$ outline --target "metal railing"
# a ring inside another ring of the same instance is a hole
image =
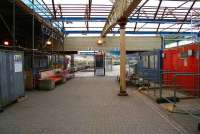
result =
[[[199,100],[200,92],[200,73],[180,72],[174,72],[166,70],[162,70],[161,72],[160,70],[160,78],[161,78],[158,85],[155,86],[157,87],[149,86],[151,87],[146,87],[145,90],[141,90],[141,92],[147,95],[147,96],[160,103],[165,103],[167,104],[162,104],[162,107],[168,111],[172,113],[181,114],[186,115],[181,117],[189,120],[190,124],[192,122],[195,126],[191,126],[195,128],[196,128],[196,122],[198,124],[198,128],[199,130],[200,122],[200,98]],[[185,87],[185,79],[188,80],[187,82],[191,84],[190,94],[186,93],[189,92],[183,87]],[[178,119],[176,115],[171,117],[174,118],[181,123],[181,120]],[[184,81],[184,83],[180,81],[182,80],[181,79]],[[149,82],[152,79],[148,79]],[[179,103],[177,101],[181,100]],[[181,78],[185,77],[184,79]]]
[[[182,76],[187,77],[193,77],[193,80],[194,86],[197,85],[197,91],[196,89],[197,94],[195,94],[199,96],[199,89],[200,91],[199,87],[200,89],[199,84],[199,80],[200,74],[198,73],[181,72],[174,72],[166,71],[162,71],[161,74],[162,81],[161,79],[160,84],[160,98],[163,98],[162,93],[163,88],[163,84],[167,84],[171,85],[171,88],[173,92],[173,96],[175,100],[177,97],[177,89],[179,88],[183,88],[183,87],[177,80],[178,78]],[[165,79],[164,81],[163,74],[164,75],[166,76],[168,75],[172,75],[170,76],[172,80],[172,82],[171,80],[169,84],[168,81],[166,82],[165,80],[167,80],[169,79],[165,77]],[[198,83],[196,85],[195,82],[195,78],[196,78]],[[176,102],[174,99],[173,103],[175,104]],[[179,84],[181,85],[178,85]]]
[[[160,73],[160,79],[155,79],[154,77],[156,76],[152,75],[150,78],[148,75],[148,79],[144,74],[138,76],[139,78],[143,78],[143,85],[140,86],[145,87],[146,87],[146,91],[148,91],[147,93],[149,96],[157,101],[159,99],[165,99],[167,102],[175,104],[179,98],[187,98],[191,97],[200,96],[200,83],[199,85],[200,79],[200,74],[198,73],[180,72],[174,72],[165,70],[161,70]],[[186,80],[179,80],[182,79],[178,77],[185,77],[191,80],[190,82],[193,82],[192,86],[189,88],[193,87],[196,89],[188,89],[190,90],[185,89],[185,87],[183,83]],[[190,92],[189,94],[187,93]]]

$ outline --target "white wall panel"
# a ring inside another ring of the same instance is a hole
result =
[[[119,37],[107,37],[105,42],[106,43],[101,46],[97,45],[96,43],[98,38],[96,37],[66,37],[64,46],[64,50],[67,51],[75,51],[94,50],[101,50],[101,49],[105,50],[114,49],[118,49],[119,47]],[[160,49],[161,48],[162,40],[160,36],[146,37],[142,37],[136,36],[138,37],[132,37],[128,36],[127,38],[126,36],[126,47],[127,51],[144,51],[156,49]]]

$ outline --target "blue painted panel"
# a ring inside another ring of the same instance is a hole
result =
[[[155,19],[157,20],[153,19],[137,18],[130,18],[129,17],[128,22],[133,23],[133,22],[144,23],[159,23],[163,24],[166,23],[170,24],[179,23],[183,23],[182,21],[175,19]],[[57,21],[65,21],[80,22],[85,22],[85,18],[83,17],[75,17],[71,16],[73,17],[63,17],[57,18],[56,22]],[[107,18],[108,17],[91,17],[89,21],[92,22],[106,22]],[[46,15],[44,15],[42,16],[48,20],[56,21],[55,20],[55,19]],[[184,21],[184,24],[190,24],[191,22],[191,20],[188,20]],[[194,23],[199,21],[199,19],[195,19],[197,20],[192,20],[193,22]]]
[[[191,35],[191,32],[178,32],[180,33],[176,32],[163,32],[165,31],[161,32],[149,31],[134,31],[136,32],[132,31],[126,31],[126,34],[157,34],[164,35],[168,35],[172,34],[173,35],[178,35],[176,34],[181,35]],[[84,31],[79,30],[75,31],[65,31],[65,34],[99,34],[103,31]],[[118,34],[119,34],[119,31],[112,31],[109,33]],[[196,32],[192,33],[195,34],[199,34]]]
[[[160,78],[160,73],[162,69],[162,51],[160,50],[153,50],[155,51],[147,52],[143,52],[138,55],[140,55],[140,59],[137,66],[137,74],[143,78],[155,83],[159,83],[161,79]],[[155,63],[154,64],[153,63],[154,67],[151,66],[150,61],[153,61],[149,59],[151,58],[150,57],[154,58]],[[155,57],[157,57],[157,60],[155,60]],[[144,60],[145,58],[149,60]],[[149,58],[146,58],[147,57]],[[147,61],[149,62],[146,62]],[[146,64],[147,63],[149,64]]]

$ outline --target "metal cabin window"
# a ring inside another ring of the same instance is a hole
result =
[[[159,56],[155,55],[155,69],[158,69],[158,57]]]
[[[153,55],[151,55],[149,59],[149,68],[151,69],[155,69],[155,56]]]
[[[143,56],[143,64],[144,68],[149,68],[149,56]]]

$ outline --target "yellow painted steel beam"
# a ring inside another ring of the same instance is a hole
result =
[[[122,20],[127,20],[128,18],[134,10],[142,0],[116,0],[115,3],[114,3],[110,13],[104,26],[103,30],[101,34],[101,37],[105,37],[107,33],[111,31],[113,27],[119,23],[121,19]]]

